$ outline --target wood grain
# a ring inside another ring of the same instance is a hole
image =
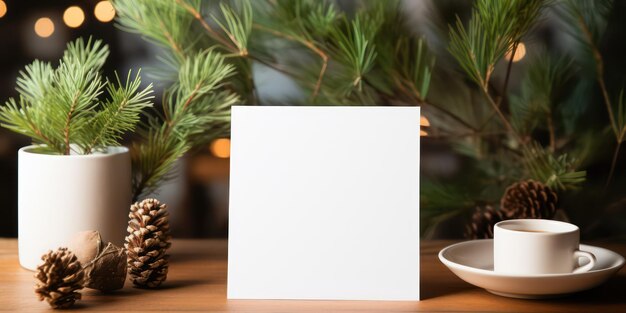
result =
[[[626,270],[622,269],[618,275],[602,286],[594,289],[558,299],[542,300],[522,300],[499,297],[461,281],[443,266],[437,258],[438,251],[453,241],[432,241],[422,242],[422,279],[421,288],[423,300],[418,302],[344,301],[290,301],[226,300],[227,242],[222,240],[178,240],[173,242],[170,273],[164,287],[158,290],[145,290],[134,288],[127,282],[125,288],[113,293],[105,294],[92,290],[86,290],[76,308],[87,311],[146,312],[196,311],[203,312],[413,312],[417,311],[438,312],[626,312]],[[37,301],[33,290],[34,282],[33,273],[18,266],[17,241],[13,239],[0,239],[0,311],[23,312],[50,312],[47,304]],[[596,244],[626,255],[626,244],[616,243],[612,244]]]

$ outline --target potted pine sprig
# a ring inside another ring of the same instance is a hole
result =
[[[116,74],[114,80],[108,80],[102,74],[102,68],[109,54],[108,46],[91,38],[87,40],[78,39],[68,44],[63,56],[56,67],[47,62],[36,60],[19,73],[17,84],[18,98],[11,98],[0,109],[0,122],[3,127],[32,138],[33,145],[21,148],[18,153],[18,227],[20,264],[25,268],[35,269],[41,255],[52,247],[63,246],[74,233],[84,230],[97,230],[107,239],[118,245],[122,244],[127,223],[128,207],[131,201],[131,161],[128,149],[120,145],[123,134],[134,131],[144,109],[152,106],[152,84],[142,89],[139,71],[135,74],[129,71],[124,82]]]

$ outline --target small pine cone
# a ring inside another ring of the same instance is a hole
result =
[[[488,239],[493,238],[493,228],[495,224],[505,219],[505,218],[502,212],[489,205],[483,206],[485,207],[477,206],[472,216],[471,222],[466,226],[465,237],[469,239]]]
[[[128,229],[125,245],[127,252],[127,258],[129,275],[134,285],[138,287],[147,288],[154,288],[159,286],[166,278],[168,270],[168,262],[169,256],[166,251],[170,246],[170,231],[168,214],[166,205],[161,203],[155,199],[146,199],[141,202],[133,204],[130,209]]]
[[[82,267],[76,256],[66,248],[59,248],[56,252],[50,251],[42,256],[43,263],[37,267],[37,272],[35,276],[37,280],[35,291],[40,301],[46,300],[52,308],[58,309],[68,308],[72,306],[76,300],[81,299],[81,294],[77,291],[83,288],[83,274]]]
[[[539,182],[532,180],[527,180],[513,184],[507,188],[501,200],[501,209],[504,213],[507,219],[520,218],[526,218],[549,219],[553,218],[556,212],[558,205],[558,196],[552,189]]]

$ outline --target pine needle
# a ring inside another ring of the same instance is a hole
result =
[[[100,71],[109,53],[108,46],[97,40],[80,38],[68,44],[63,56],[56,68],[47,63],[36,60],[21,71],[17,81],[17,90],[19,94],[19,100],[11,99],[0,110],[0,121],[4,127],[21,134],[31,137],[34,143],[42,145],[40,150],[50,153],[67,155],[71,153],[88,154],[111,145],[119,145],[123,134],[133,130],[143,109],[152,106],[152,84],[140,91],[141,80],[138,74],[132,82],[129,74],[125,87],[120,81],[110,82],[101,76]],[[110,98],[102,103],[100,99],[105,90]]]

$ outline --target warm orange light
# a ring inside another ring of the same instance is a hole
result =
[[[110,22],[115,17],[116,13],[116,12],[113,6],[110,1],[106,0],[105,1],[101,1],[97,3],[94,9],[94,14],[96,18],[97,19],[101,22]]]
[[[226,138],[218,138],[220,139],[216,139],[210,144],[210,149],[213,155],[219,158],[229,158],[230,156],[230,140]]]
[[[513,57],[513,62],[517,62],[523,59],[526,53],[526,49],[524,43],[520,42],[519,43],[516,49],[515,54]],[[511,60],[512,49],[508,51],[505,55],[506,60]]]
[[[55,29],[54,24],[50,18],[46,17],[43,17],[38,19],[35,23],[34,27],[35,33],[39,36],[43,38],[47,38],[53,34]]]
[[[76,6],[69,6],[65,11],[63,15],[63,20],[64,22],[68,27],[75,28],[79,27],[83,23],[85,19],[85,15],[83,11],[80,7]]]
[[[420,136],[423,137],[428,136],[428,133],[426,131],[422,130],[420,130]]]
[[[430,126],[430,122],[429,121],[425,116],[421,116],[420,119],[420,125],[425,127],[429,127]]]
[[[2,0],[0,0],[0,18],[1,18],[5,15],[6,15],[7,10],[7,6],[5,2]]]

